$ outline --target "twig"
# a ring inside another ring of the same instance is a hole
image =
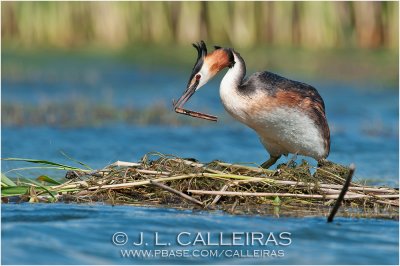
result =
[[[219,200],[222,196],[223,195],[217,195],[214,199],[210,205],[215,205]],[[226,184],[225,184],[220,191],[221,192],[223,192],[227,190],[229,186]]]
[[[373,197],[378,198],[399,198],[400,196],[400,195],[396,194],[398,195],[370,195],[370,197],[375,198]]]
[[[107,169],[111,167],[137,167],[142,165],[139,163],[128,162],[122,161],[117,161],[105,167],[104,169]]]
[[[234,213],[234,211],[239,201],[240,200],[236,199],[230,210],[231,213]]]
[[[162,171],[144,170],[146,169],[135,169],[137,172],[147,174],[162,175],[168,175],[172,174],[170,172]]]
[[[196,199],[188,195],[181,192],[170,187],[152,180],[151,179],[150,183],[161,188],[177,195],[191,202],[201,206],[204,207],[204,204]]]
[[[275,196],[284,197],[294,197],[303,198],[326,199],[338,199],[339,194],[328,195],[310,194],[306,194],[284,193],[279,193],[257,192],[243,192],[223,191],[225,192],[219,191],[195,190],[188,190],[188,192],[195,194],[213,195],[230,196],[244,196],[267,197],[277,197]],[[399,198],[399,195],[375,195],[369,196],[371,195],[355,194],[347,195],[343,199],[350,199],[373,198]]]
[[[375,202],[388,205],[397,206],[398,208],[399,204],[399,200],[396,201],[392,200],[385,201],[381,200],[378,200]]]
[[[198,118],[202,118],[203,119],[212,121],[216,122],[217,121],[217,117],[212,115],[210,115],[203,113],[193,111],[177,107],[175,109],[176,114],[177,113],[184,114],[190,116]]]
[[[187,165],[196,167],[200,167],[200,168],[204,166],[204,164],[196,162],[190,161],[191,160],[181,159],[170,159],[177,162],[182,162]]]
[[[123,176],[122,182],[125,183],[126,183],[126,179],[128,172],[130,169],[131,168],[126,168],[126,169]]]
[[[144,180],[144,181],[140,181],[127,183],[116,184],[112,185],[94,186],[88,188],[88,190],[106,189],[110,188],[111,189],[121,189],[126,188],[139,186],[151,184],[150,183],[151,180]],[[177,176],[173,177],[169,177],[163,178],[153,179],[153,181],[159,182],[160,181],[167,181],[183,179],[195,177],[199,176],[196,174],[189,174],[187,175]]]
[[[283,180],[268,179],[263,177],[257,177],[250,179],[238,180],[237,182],[243,183],[250,182],[260,182],[265,181],[270,182],[274,182],[274,184],[288,185],[303,186],[313,188],[316,186],[312,183],[309,183],[293,181]],[[365,187],[355,187],[349,186],[349,190],[354,191],[368,192],[387,193],[394,193],[399,194],[397,193],[399,192],[394,189],[383,188]],[[322,188],[335,189],[340,189],[344,186],[335,184],[328,184],[320,183],[319,182],[318,187]]]
[[[206,177],[215,178],[226,178],[233,179],[246,180],[253,179],[254,177],[243,175],[230,174],[222,173],[217,174],[209,173],[203,173],[202,175]],[[263,181],[275,182],[275,180],[274,179],[266,178],[262,178]]]
[[[276,193],[254,192],[243,192],[223,191],[225,192],[217,191],[195,190],[188,190],[188,192],[195,194],[213,195],[230,196],[249,196],[264,197],[268,196],[273,197],[279,196],[280,197],[289,197],[310,198],[316,198],[318,199],[334,197],[336,198],[336,195],[329,195],[325,196],[321,195],[297,194],[291,193]]]
[[[336,195],[340,193],[340,190],[335,189],[319,188],[319,190],[327,194],[334,194]],[[350,194],[355,195],[360,195],[356,193],[349,192],[348,195]]]
[[[351,164],[349,168],[349,172],[345,182],[341,191],[335,203],[333,208],[328,217],[327,222],[329,223],[333,221],[334,217],[339,209],[347,191],[349,186],[351,182],[351,180],[355,171],[355,165],[353,164]]]
[[[126,188],[139,186],[146,185],[150,184],[150,180],[142,180],[144,181],[140,181],[125,183],[116,184],[108,185],[100,185],[94,186],[87,188],[88,190],[107,189],[122,189]],[[161,181],[168,181],[184,179],[188,178],[199,177],[199,174],[188,174],[186,175],[177,176],[171,177],[166,177],[154,179],[153,180],[158,182]],[[61,185],[50,187],[55,190],[64,189],[69,189],[78,188],[81,186],[81,182],[74,182],[65,186],[64,184]]]

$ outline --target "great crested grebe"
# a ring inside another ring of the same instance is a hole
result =
[[[224,107],[233,117],[256,131],[262,143],[270,155],[269,159],[260,166],[267,168],[271,167],[282,155],[297,154],[312,157],[318,161],[323,160],[328,156],[330,149],[330,133],[325,114],[325,106],[323,100],[315,88],[307,84],[287,79],[270,72],[257,72],[245,79],[246,67],[243,58],[231,48],[224,48],[216,46],[213,52],[207,53],[206,43],[202,42],[192,45],[198,50],[198,57],[187,85],[186,90],[177,103],[184,104],[198,89],[204,85],[221,70],[228,67],[229,69],[222,80],[220,86],[220,96]]]

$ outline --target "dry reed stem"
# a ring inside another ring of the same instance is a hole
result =
[[[268,179],[262,178],[252,178],[252,179],[236,181],[237,182],[243,183],[250,182],[260,182],[264,181],[264,180],[273,182],[277,184],[287,185],[304,186],[308,186],[312,185],[312,189],[316,186],[314,185],[302,182],[291,181],[283,180]],[[397,191],[393,189],[382,188],[360,187],[355,187],[349,186],[349,190],[365,192],[389,193],[396,193]],[[341,189],[343,185],[331,184],[320,183],[317,185],[321,188]]]
[[[151,184],[151,181],[159,182],[164,181],[168,181],[184,179],[189,178],[196,177],[199,175],[195,174],[190,174],[186,175],[172,177],[160,178],[135,182],[117,184],[113,185],[95,186],[89,187],[88,190],[105,189],[117,189],[134,187],[139,186],[147,185]]]
[[[167,176],[172,174],[170,172],[162,171],[145,170],[143,169],[135,169],[137,172],[147,174],[162,175],[164,175]]]
[[[253,192],[254,193],[246,192],[239,192],[223,191],[225,192],[217,191],[195,190],[188,190],[188,192],[195,194],[210,195],[233,196],[248,196],[263,197],[267,196],[268,197],[274,197],[278,196],[281,197],[293,197],[306,198],[327,199],[336,199],[339,194],[331,195],[304,194],[284,193],[275,193]],[[399,195],[372,195],[374,196],[367,195],[363,195],[349,195],[345,196],[345,199],[350,199],[371,198],[399,198]]]

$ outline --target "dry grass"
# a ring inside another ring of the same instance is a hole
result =
[[[305,160],[299,166],[292,162],[285,164],[279,165],[277,170],[267,170],[255,166],[232,164],[216,161],[205,164],[194,161],[161,154],[147,154],[138,163],[118,162],[96,171],[67,171],[66,178],[70,180],[60,185],[46,187],[49,191],[54,192],[57,201],[70,201],[79,203],[102,202],[113,204],[122,204],[146,206],[156,206],[192,209],[222,210],[235,214],[266,214],[298,216],[319,215],[327,215],[339,194],[349,169],[343,166],[328,162],[314,170]],[[398,189],[366,186],[352,182],[345,197],[339,216],[365,217],[398,218],[399,194]],[[35,192],[34,196],[40,201],[45,201],[50,198],[45,190]],[[33,193],[29,193],[25,199],[31,198]],[[24,200],[24,196],[19,199]]]

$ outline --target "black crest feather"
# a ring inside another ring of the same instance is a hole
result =
[[[196,62],[193,68],[192,73],[190,77],[188,83],[188,87],[190,83],[190,82],[193,78],[195,74],[199,72],[202,67],[204,60],[207,54],[207,49],[206,45],[204,41],[200,41],[199,43],[193,43],[193,47],[197,49],[198,55]]]
[[[194,43],[192,44],[196,49],[198,53],[198,57],[197,60],[198,60],[205,57],[207,55],[207,51],[206,44],[205,45],[204,41],[200,41],[199,43]]]

